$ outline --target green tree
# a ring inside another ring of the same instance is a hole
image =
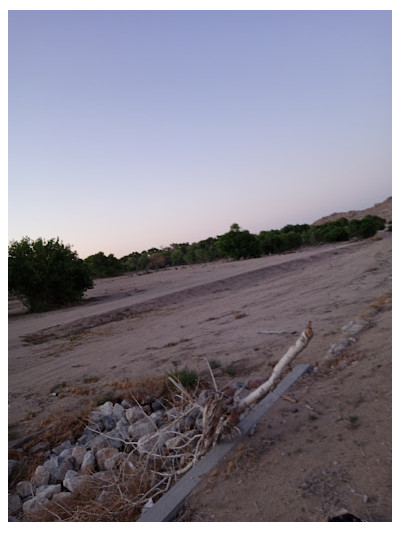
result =
[[[34,241],[25,236],[21,241],[11,241],[8,250],[8,288],[10,293],[16,296],[33,312],[37,312],[47,310],[80,300],[87,289],[93,287],[93,281],[88,267],[83,260],[79,259],[76,252],[72,251],[69,245],[64,245],[58,238],[46,241],[41,238]]]
[[[121,273],[123,266],[116,257],[112,253],[107,256],[102,252],[97,253],[87,257],[84,261],[88,266],[93,277],[101,278],[115,276]]]
[[[243,258],[260,257],[260,248],[257,236],[251,233],[247,230],[240,230],[240,229],[237,223],[231,225],[230,231],[221,236],[218,237],[217,246],[222,253],[227,256],[237,260]]]

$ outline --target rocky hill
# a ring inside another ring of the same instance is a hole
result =
[[[330,215],[322,217],[313,223],[315,225],[320,225],[330,221],[333,221],[343,217],[347,218],[348,220],[357,219],[361,219],[367,215],[374,215],[383,218],[388,222],[392,220],[392,197],[389,197],[384,201],[376,204],[372,207],[363,210],[334,213]]]

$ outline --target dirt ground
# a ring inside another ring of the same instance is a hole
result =
[[[277,522],[322,521],[344,509],[367,521],[391,521],[392,475],[391,460],[392,404],[391,233],[382,231],[379,239],[309,248],[290,254],[236,262],[224,262],[167,269],[155,273],[98,280],[81,305],[37,315],[25,314],[17,301],[9,300],[9,433],[10,445],[38,429],[41,420],[60,409],[67,411],[80,410],[96,394],[112,391],[115,383],[169,372],[173,364],[185,365],[208,377],[204,357],[221,363],[215,378],[221,383],[268,375],[272,367],[311,319],[315,336],[296,362],[312,364],[315,369],[287,391],[291,401],[282,397],[258,424],[253,435],[245,437],[239,447],[226,457],[190,498],[181,519],[189,521]],[[331,345],[341,339],[341,328],[363,313],[369,313],[371,324],[330,369],[321,370],[321,362]],[[266,330],[286,331],[281,334],[260,334]]]

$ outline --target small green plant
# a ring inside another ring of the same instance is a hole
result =
[[[233,378],[234,377],[236,376],[236,370],[231,362],[230,364],[225,367],[224,368],[224,373],[228,375],[228,376]]]
[[[317,420],[318,418],[317,416],[313,414],[309,414],[309,419],[312,420]]]
[[[168,377],[171,377],[177,381],[186,389],[192,389],[197,385],[199,381],[199,377],[196,371],[187,367],[187,364],[183,369],[179,369],[177,364],[173,361],[174,368],[172,372],[168,373]]]
[[[211,359],[208,361],[211,369],[216,369],[221,367],[221,363],[217,360],[213,359]]]

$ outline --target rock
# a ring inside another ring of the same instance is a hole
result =
[[[60,492],[61,492],[61,484],[53,484],[55,485],[50,485],[39,487],[36,491],[36,497],[38,498],[50,500],[54,495]]]
[[[170,438],[166,438],[165,442],[165,446],[169,449],[172,449],[182,444],[196,434],[197,432],[196,430],[192,430],[183,435],[176,435]],[[173,432],[170,433],[173,434]],[[165,436],[168,437],[168,435]]]
[[[50,471],[43,465],[39,465],[36,469],[33,478],[33,484],[36,488],[43,485],[47,485],[50,479]]]
[[[77,445],[90,447],[92,442],[96,436],[96,434],[88,428],[87,429],[86,427],[81,436],[77,441]]]
[[[115,448],[109,447],[110,448],[105,448],[98,450],[96,454],[96,458],[98,469],[102,471],[107,470],[107,468],[105,468],[105,461],[110,458],[118,454],[118,452]]]
[[[195,426],[198,418],[202,418],[202,414],[200,410],[194,410],[184,421],[184,425],[183,430],[186,431],[193,429]]]
[[[137,448],[139,453],[142,454],[151,452],[152,453],[159,454],[165,442],[170,436],[170,432],[163,432],[161,433],[153,433],[142,436],[137,442]]]
[[[109,401],[98,407],[98,409],[103,416],[111,416],[113,412],[113,403],[110,401]]]
[[[87,447],[92,449],[94,453],[98,450],[98,449],[103,448],[108,446],[107,438],[103,435],[96,435],[92,440],[88,442]]]
[[[175,407],[172,408],[164,412],[167,419],[167,421],[171,421],[175,419],[179,414],[180,413],[178,409]]]
[[[57,467],[50,470],[50,481],[56,482],[59,481],[63,481],[65,475],[68,470],[74,469],[75,465],[74,459],[71,457],[66,457],[57,456]]]
[[[123,437],[120,431],[115,429],[104,434],[105,444],[104,448],[105,447],[112,447],[116,449],[119,449],[124,446],[123,439]],[[125,432],[124,431],[125,437],[128,433],[128,427]]]
[[[72,444],[71,440],[73,439],[69,439],[65,441],[58,446],[54,448],[53,447],[52,453],[56,455],[58,455],[64,450],[72,448]]]
[[[62,504],[67,504],[69,500],[70,500],[74,497],[73,496],[71,492],[62,491],[64,492],[59,492],[54,494],[52,500],[53,501]]]
[[[125,411],[125,415],[127,420],[130,424],[133,424],[142,419],[145,417],[145,413],[143,411],[141,407],[137,406],[129,408]]]
[[[17,465],[20,463],[16,460],[11,459],[9,460],[8,461],[8,477],[10,477],[17,467]]]
[[[104,467],[106,471],[113,470],[120,466],[122,464],[124,464],[124,473],[132,473],[136,470],[134,466],[128,459],[128,455],[122,452],[118,452],[118,453],[110,457],[104,461]]]
[[[127,418],[125,416],[125,410],[123,406],[121,404],[117,403],[113,406],[113,410],[112,415],[116,422],[117,422],[123,418]]]
[[[72,451],[72,455],[71,455],[74,460],[76,469],[78,470],[81,468],[83,460],[88,449],[84,446],[75,446]]]
[[[27,481],[20,481],[16,486],[16,491],[21,498],[33,497],[35,494],[35,487],[31,482]]]
[[[22,508],[22,502],[21,497],[17,494],[8,494],[8,513],[12,515],[16,514],[20,512]]]
[[[121,406],[125,408],[123,409],[128,409],[132,407],[132,403],[128,400],[124,399],[121,402]]]
[[[80,475],[72,469],[66,473],[63,483],[64,487],[71,492],[77,492],[85,488],[86,485],[93,482],[92,476],[83,474],[84,475]]]
[[[342,331],[345,335],[350,336],[357,336],[368,324],[369,323],[365,320],[359,319],[355,322],[352,321],[346,325],[342,327]]]
[[[151,405],[151,408],[153,412],[163,409],[164,409],[164,403],[163,399],[157,399],[153,401]]]
[[[111,415],[104,415],[103,417],[104,429],[105,431],[109,431],[113,429],[115,426],[116,422],[114,418],[111,413]]]
[[[121,419],[117,421],[115,428],[115,429],[120,430],[122,429],[123,430],[127,429],[129,427],[129,423],[124,415]]]
[[[104,415],[102,413],[99,409],[95,409],[90,415],[89,420],[89,426],[92,427],[98,431],[103,431],[104,427],[103,418]]]
[[[95,470],[96,460],[94,452],[92,450],[88,450],[85,454],[82,461],[81,468],[81,472],[86,473],[91,472]]]
[[[35,511],[39,509],[43,509],[44,505],[49,501],[47,500],[36,496],[24,502],[22,505],[23,512],[28,514],[33,511]]]
[[[59,455],[59,457],[66,458],[72,457],[72,454],[75,447],[70,447],[72,448],[64,449]]]
[[[137,441],[141,437],[150,433],[153,433],[156,429],[152,423],[148,420],[147,419],[143,421],[139,421],[129,427],[128,430],[129,435],[133,441]]]
[[[159,410],[150,415],[150,420],[154,422],[157,427],[159,427],[165,420],[165,416],[163,411]]]

